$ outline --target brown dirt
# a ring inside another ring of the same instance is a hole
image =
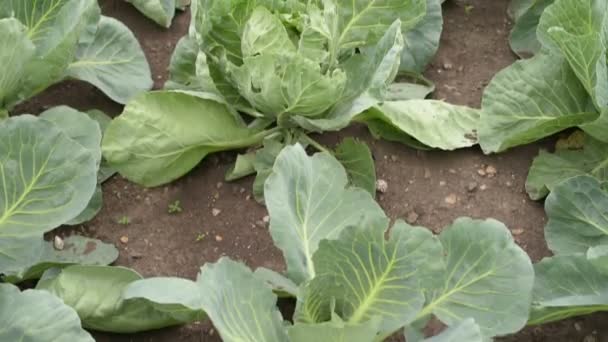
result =
[[[257,224],[266,214],[266,209],[251,199],[251,178],[228,184],[223,181],[224,173],[235,157],[231,152],[210,157],[187,176],[168,186],[152,189],[145,189],[116,176],[104,186],[104,208],[97,218],[77,229],[83,233],[116,244],[121,252],[117,264],[134,268],[145,276],[175,276],[195,278],[200,266],[224,255],[243,261],[253,268],[263,266],[280,271],[284,269],[281,253],[274,247],[266,229]],[[524,192],[524,182],[532,159],[543,144],[530,145],[498,155],[484,156],[478,148],[451,152],[419,152],[395,143],[373,140],[364,127],[354,126],[339,133],[323,136],[321,140],[330,145],[347,136],[356,136],[369,143],[376,160],[378,177],[388,182],[388,192],[379,196],[379,202],[391,218],[417,218],[416,223],[438,232],[457,217],[466,216],[481,218],[492,217],[502,221],[513,230],[517,242],[537,261],[548,254],[543,235],[545,219],[542,204],[530,201]],[[496,72],[516,60],[508,47],[507,41],[510,24],[506,16],[507,0],[454,0],[444,4],[445,26],[440,51],[425,75],[437,83],[436,97],[452,103],[479,106],[482,89]],[[144,48],[153,70],[156,88],[161,87],[167,76],[166,68],[177,40],[187,32],[189,13],[179,14],[170,30],[162,29],[143,17],[129,5],[119,0],[100,0],[104,13],[120,19],[134,31]],[[49,106],[65,104],[81,109],[99,108],[113,115],[119,114],[121,108],[107,99],[93,87],[77,82],[67,82],[49,89],[17,110],[21,112],[38,113]],[[540,327],[528,328],[514,336],[501,339],[506,342],[525,341],[580,342],[589,334],[601,341],[608,341],[608,329],[601,323],[607,315],[594,315]],[[96,334],[97,341],[220,341],[208,322],[184,327],[127,336]],[[478,170],[490,164],[499,172],[492,178],[479,176]],[[168,206],[176,200],[180,201],[183,212],[168,214]],[[117,222],[126,215],[131,223],[123,226]],[[446,197],[456,198],[456,204],[446,204]],[[129,238],[127,245],[119,241],[124,235]],[[212,213],[212,209],[222,210],[216,217]],[[464,8],[474,6],[468,13]]]

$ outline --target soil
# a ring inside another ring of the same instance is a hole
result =
[[[235,153],[225,153],[209,157],[187,176],[167,186],[147,190],[116,176],[104,185],[104,209],[94,220],[76,228],[78,232],[116,244],[121,253],[116,264],[133,268],[145,276],[174,276],[194,278],[204,263],[212,262],[225,255],[241,260],[253,268],[262,266],[279,271],[285,270],[281,253],[274,247],[266,227],[260,222],[267,213],[264,207],[254,201],[251,194],[252,178],[230,183],[224,182],[224,174],[235,157]],[[379,202],[391,218],[404,218],[437,232],[458,217],[495,218],[505,223],[511,230],[517,242],[536,261],[549,254],[543,236],[545,217],[542,204],[528,199],[524,189],[524,182],[532,160],[541,148],[550,148],[552,140],[514,149],[504,154],[485,156],[478,148],[449,152],[426,152],[416,151],[399,144],[374,140],[363,126],[354,126],[340,132],[319,137],[325,144],[332,145],[348,136],[356,136],[369,144],[375,157],[378,177],[388,182],[388,191],[379,196]],[[453,0],[444,5],[445,26],[439,52],[425,74],[438,85],[433,97],[457,104],[479,106],[482,90],[496,72],[514,62],[515,58],[507,46],[510,23],[507,17],[508,0]],[[122,0],[100,0],[104,14],[118,18],[133,30],[144,48],[154,74],[156,88],[160,88],[166,79],[169,60],[176,43],[188,30],[189,12],[177,14],[171,29],[165,30],[148,20]],[[608,341],[608,327],[602,324],[608,316],[599,314],[537,327],[530,327],[515,335],[499,339],[506,342],[525,341],[569,342],[578,341]],[[121,108],[91,86],[78,82],[65,82],[50,89],[17,109],[21,112],[38,113],[51,106],[65,104],[82,110],[99,108],[114,116],[120,113]],[[181,327],[133,335],[94,334],[98,341],[193,341],[221,341],[208,322]],[[168,213],[168,206],[178,200],[183,211],[173,214]],[[489,166],[498,172],[493,177],[479,175],[479,171]],[[124,216],[131,222],[126,225],[118,223]],[[122,237],[128,237],[128,243],[121,242]]]

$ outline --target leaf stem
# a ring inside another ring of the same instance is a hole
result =
[[[301,139],[312,146],[316,149],[321,152],[327,153],[333,156],[333,152],[313,139],[311,138],[306,134],[301,134]]]

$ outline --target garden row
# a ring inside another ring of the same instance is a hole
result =
[[[0,340],[63,341],[93,341],[86,329],[130,333],[210,319],[224,341],[380,341],[398,332],[411,341],[482,341],[519,331],[525,327],[608,309],[608,0],[512,1],[512,48],[524,58],[497,74],[485,90],[480,110],[425,98],[435,89],[421,74],[437,49],[442,27],[441,0],[310,1],[290,0],[193,0],[189,34],[180,40],[170,64],[171,77],[162,90],[149,92],[152,83],[149,66],[135,37],[123,23],[102,15],[95,0],[4,1],[0,6],[0,46],[0,83],[0,221]],[[117,172],[137,184],[150,187],[169,183],[188,173],[210,153],[245,149],[225,177],[229,181],[255,174],[254,194],[269,210],[271,239],[282,252],[288,269],[285,275],[263,268],[253,270],[227,258],[203,266],[197,279],[143,278],[132,269],[109,266],[119,256],[115,246],[81,236],[45,241],[42,235],[63,225],[76,225],[94,218],[103,204],[101,184]],[[311,134],[340,130],[354,122],[366,125],[374,136],[416,148],[452,150],[478,145],[487,153],[497,153],[573,128],[570,138],[559,140],[554,153],[543,152],[534,160],[525,187],[531,199],[544,201],[548,220],[544,235],[554,255],[534,265],[502,222],[460,218],[437,235],[425,228],[389,220],[375,200],[376,173],[369,147],[348,137],[334,150],[315,141]],[[126,108],[115,120],[99,111],[82,112],[66,107],[54,107],[37,116],[12,112],[15,106],[68,77],[89,82]],[[129,1],[165,27],[183,1]],[[292,298],[297,302],[294,316],[284,320],[276,305],[277,297]],[[448,327],[441,335],[425,339],[421,332],[433,316]],[[14,285],[37,279],[36,289],[22,291]]]

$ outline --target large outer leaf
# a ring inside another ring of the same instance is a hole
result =
[[[588,261],[596,267],[598,271],[604,274],[608,274],[608,245],[599,245],[601,246],[592,247],[587,250],[586,255]]]
[[[125,288],[123,295],[125,309],[128,307],[143,306],[140,304],[148,302],[160,316],[165,315],[175,322],[170,324],[187,323],[204,319],[205,315],[202,308],[202,301],[201,296],[206,295],[200,292],[198,284],[188,279],[176,278],[159,277],[134,281]]]
[[[591,247],[603,245],[608,245],[608,193],[600,188],[600,182],[591,176],[580,176],[571,178],[556,186],[545,202],[545,209],[549,219],[545,228],[545,236],[548,245],[554,254],[565,254],[584,253]]]
[[[608,107],[608,66],[606,57],[608,40],[608,2],[604,0],[556,0],[554,4],[548,7],[543,14],[538,29],[538,37],[544,46],[561,51],[572,69],[593,99],[598,109]]]
[[[376,174],[373,156],[368,146],[363,142],[358,141],[353,138],[345,138],[336,148],[335,156],[344,167],[349,177],[349,183],[354,186],[361,188],[367,191],[375,198],[376,192]]]
[[[188,35],[181,38],[177,43],[171,58],[169,68],[169,80],[164,84],[164,89],[189,89],[196,90],[196,61],[199,50],[199,46],[195,37]]]
[[[567,128],[577,126],[597,118],[597,112],[588,109],[589,97],[585,89],[564,59],[554,54],[542,52],[531,59],[517,62],[496,75],[484,92],[480,125],[480,144],[485,152],[500,152],[514,146],[526,144],[558,132]]]
[[[522,7],[514,9],[516,20],[510,35],[510,45],[513,51],[521,58],[527,58],[532,56],[540,51],[541,45],[537,38],[537,28],[542,14],[547,6],[551,5],[556,0],[531,0],[517,1],[513,0],[511,4],[516,4]]]
[[[447,272],[444,285],[440,290],[428,292],[427,303],[419,318],[425,317],[432,313],[444,323],[451,326],[469,318],[476,319],[484,338],[516,332],[525,326],[530,308],[531,295],[534,278],[534,273],[530,259],[524,251],[514,242],[509,230],[501,223],[491,219],[483,221],[461,218],[443,231],[439,237],[443,245],[447,260]]]
[[[508,7],[507,12],[508,16],[516,22],[521,16],[525,14],[528,9],[539,0],[511,0]]]
[[[67,306],[59,299],[45,291],[29,290],[20,293],[18,288],[8,284],[0,284],[0,340],[5,341],[38,342],[54,342],[59,341],[82,342],[94,342],[93,338],[87,332],[81,328],[78,316],[74,310]]]
[[[608,132],[608,107],[604,108],[600,115],[600,116],[597,120],[581,125],[580,128],[584,130],[588,134],[601,141],[608,143],[608,134],[605,133]]]
[[[298,286],[292,281],[286,277],[282,274],[266,268],[261,267],[254,270],[254,276],[263,281],[269,286],[278,297],[288,297],[295,298],[298,293]]]
[[[574,176],[587,175],[595,177],[601,181],[608,181],[608,144],[600,142],[590,137],[586,137],[584,145],[582,150],[575,150],[561,149],[552,154],[545,151],[541,151],[538,157],[535,158],[530,169],[526,182],[526,190],[531,198],[535,200],[543,198],[556,186],[563,181]]]
[[[175,14],[176,6],[177,5],[175,0],[126,0],[131,3],[141,12],[146,16],[151,19],[158,24],[164,27],[169,28],[171,25],[172,20]]]
[[[336,2],[338,17],[338,34],[337,39],[333,44],[342,50],[371,45],[377,42],[396,19],[400,19],[402,28],[405,33],[417,25],[424,17],[426,13],[426,0],[363,0],[341,1],[331,0]]]
[[[96,183],[97,162],[95,156],[79,143],[71,139],[51,122],[28,115],[23,115],[0,122],[0,136],[4,137],[0,149],[0,240],[4,235],[21,236],[46,232],[74,217],[83,210],[94,192]]]
[[[431,148],[418,141],[415,139],[389,123],[380,119],[374,119],[372,120],[366,120],[366,124],[370,132],[374,138],[378,139],[382,139],[395,142],[398,142],[416,149],[425,150],[430,150]]]
[[[288,341],[281,314],[276,307],[277,298],[263,281],[253,276],[252,272],[245,266],[226,258],[222,258],[216,264],[207,264],[201,268],[201,272],[197,281],[201,292],[202,306],[225,342],[284,342]]]
[[[88,266],[70,266],[60,271],[54,270],[47,271],[36,287],[51,292],[77,311],[85,327],[95,330],[123,333],[130,333],[155,329],[197,321],[203,316],[198,299],[200,295],[191,281],[170,278],[166,279],[161,278],[142,280],[141,276],[134,271],[120,267]]]
[[[98,168],[101,164],[101,147],[100,149],[102,131],[98,122],[89,117],[89,115],[65,106],[58,106],[50,109],[40,114],[39,117],[52,122],[60,129],[71,139],[79,143],[91,153],[95,158]],[[63,224],[74,225],[79,224],[87,221],[93,218],[101,209],[103,203],[101,186],[98,185],[86,208],[77,216]]]
[[[480,327],[476,324],[474,320],[469,318],[447,329],[440,334],[436,336],[423,340],[422,342],[482,342],[484,337],[481,334]]]
[[[361,49],[361,53],[350,58],[340,66],[346,73],[347,83],[342,95],[343,99],[328,113],[320,118],[313,118],[297,117],[293,118],[299,125],[306,129],[319,131],[336,130],[346,127],[354,116],[383,101],[389,85],[393,82],[398,71],[400,60],[400,54],[404,46],[403,37],[400,30],[400,24],[397,20],[387,30],[376,46]]]
[[[262,139],[257,137],[243,124],[237,120],[225,105],[218,102],[178,92],[163,91],[141,94],[127,105],[122,115],[112,121],[103,139],[103,155],[111,166],[116,168],[123,176],[137,183],[147,186],[155,186],[167,183],[185,174],[200,162],[209,153],[249,146]]]
[[[28,36],[36,45],[38,56],[46,55],[50,51],[59,47],[67,40],[73,38],[70,34],[77,34],[94,32],[99,12],[99,8],[95,1],[87,0],[58,0],[36,1],[33,2],[25,0],[5,0],[0,6],[0,17],[15,17],[28,28]]]
[[[206,60],[206,55],[200,49],[195,37],[189,35],[183,37],[179,41],[172,55],[169,67],[170,77],[164,87],[166,89],[185,89],[217,94],[219,93],[210,74],[209,67]]]
[[[535,325],[565,319],[569,317],[588,314],[598,311],[608,311],[608,275],[602,273],[582,254],[577,255],[569,255],[557,256],[545,259],[535,265],[536,280],[534,285],[533,304],[529,324]]]
[[[253,163],[254,168],[257,173],[253,185],[253,194],[256,200],[261,203],[264,203],[264,192],[265,182],[272,172],[277,157],[285,145],[285,142],[275,139],[270,138],[264,140],[263,147],[257,150],[255,154],[255,159]]]
[[[379,319],[375,318],[366,322],[354,324],[343,322],[341,318],[333,314],[332,321],[321,323],[311,324],[301,323],[297,323],[288,330],[290,342],[328,341],[335,342],[367,342],[374,341],[377,336],[377,332],[379,329]]]
[[[13,283],[17,283],[26,280],[39,278],[47,269],[55,267],[65,267],[73,264],[88,265],[108,265],[115,261],[118,257],[118,251],[114,245],[101,242],[101,241],[80,236],[72,236],[64,239],[64,248],[60,250],[56,249],[53,241],[46,241],[41,246],[41,252],[38,260],[19,270],[5,273],[5,280]],[[29,248],[38,248],[35,246],[29,246]]]
[[[95,159],[97,165],[99,166],[101,162],[101,151],[100,146],[102,133],[101,128],[97,122],[89,117],[87,114],[66,106],[59,106],[47,110],[40,114],[39,117],[53,123],[71,139],[78,143],[87,150]]]
[[[238,154],[236,160],[232,166],[227,170],[225,177],[225,181],[234,181],[242,178],[256,173],[255,167],[254,165],[256,156],[256,152],[252,151],[245,154]]]
[[[105,131],[113,119],[105,113],[101,111],[93,109],[86,112],[89,117],[97,122],[102,132],[102,136],[105,135]],[[98,171],[98,184],[102,184],[110,178],[116,173],[116,170],[109,166],[106,160],[102,158],[101,164]]]
[[[400,70],[405,70],[422,73],[427,65],[435,54],[439,46],[439,42],[443,26],[443,20],[441,4],[441,0],[426,0],[426,15],[417,25],[410,30],[404,33],[405,46],[401,58]]]
[[[94,40],[89,43],[81,45],[76,54],[76,60],[70,64],[66,72],[68,76],[88,82],[94,85],[115,101],[124,104],[137,94],[150,89],[153,84],[151,77],[151,72],[144,53],[135,37],[128,27],[117,20],[109,17],[102,16]]]
[[[28,37],[36,46],[35,56],[28,62],[19,88],[14,92],[9,100],[10,107],[40,92],[52,84],[62,79],[68,64],[72,62],[78,42],[88,41],[97,28],[97,24],[100,13],[99,7],[96,0],[51,0],[41,1],[19,0],[7,0],[0,2],[0,18],[13,16],[21,21],[28,29]]]
[[[449,150],[472,146],[477,143],[477,128],[480,114],[478,110],[462,106],[452,105],[442,101],[426,100],[409,100],[407,101],[386,101],[363,114],[355,119],[364,123],[379,120],[412,137],[424,145],[434,148]]]
[[[70,220],[64,224],[73,226],[81,224],[89,221],[93,219],[101,210],[103,206],[103,193],[101,185],[97,185],[97,186],[93,195],[89,201],[86,208],[77,216]]]
[[[387,93],[385,97],[385,101],[401,101],[427,98],[435,89],[434,83],[421,75],[414,75],[407,72],[403,74],[408,78],[407,81],[398,81],[389,85]]]
[[[343,229],[354,224],[365,226],[369,222],[376,221],[385,217],[381,209],[367,192],[361,189],[345,189],[347,178],[345,170],[335,158],[325,153],[319,153],[311,157],[307,156],[303,148],[298,144],[285,147],[276,160],[272,173],[265,183],[265,201],[271,217],[270,231],[276,246],[282,250],[286,260],[288,276],[298,284],[314,277],[316,273],[312,258],[321,240],[337,238]]]
[[[0,46],[6,47],[0,50],[0,64],[2,67],[2,75],[0,78],[0,109],[6,107],[5,98],[19,86],[21,77],[24,77],[23,73],[27,63],[34,53],[35,47],[27,36],[27,28],[15,19],[0,19]]]
[[[7,236],[0,233],[0,276],[3,274],[12,274],[21,272],[23,268],[34,264],[39,261],[42,254],[44,240],[42,232],[37,234],[26,234],[19,236]]]
[[[425,299],[424,290],[435,285],[432,279],[438,279],[444,269],[441,244],[431,231],[420,227],[411,227],[403,222],[399,222],[391,229],[389,241],[384,239],[385,227],[381,225],[369,226],[361,226],[345,230],[337,240],[325,240],[321,242],[313,260],[317,274],[307,285],[296,312],[296,321],[308,323],[320,323],[330,320],[334,304],[337,314],[350,324],[361,324],[376,317],[380,318],[379,335],[386,337],[404,325],[412,321],[423,307]]]

